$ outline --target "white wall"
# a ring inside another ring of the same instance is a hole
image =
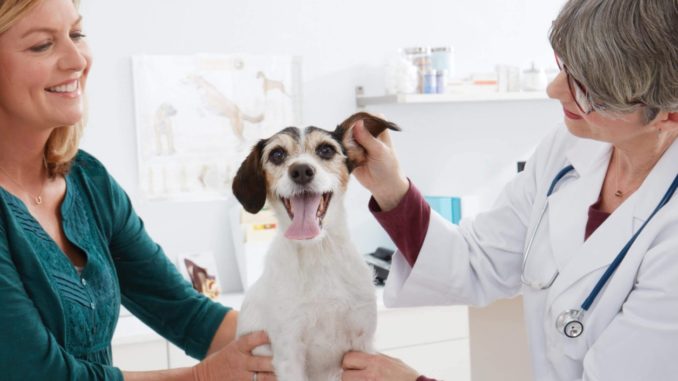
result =
[[[100,158],[131,196],[149,231],[171,257],[186,251],[213,251],[221,255],[220,270],[226,290],[238,290],[239,282],[231,245],[225,202],[180,203],[143,201],[139,196],[136,162],[136,145],[130,56],[138,54],[240,53],[289,54],[303,56],[303,124],[330,128],[355,111],[354,87],[362,84],[370,95],[382,92],[381,66],[386,55],[400,47],[419,45],[454,45],[457,74],[492,70],[497,63],[527,67],[532,59],[540,66],[552,66],[553,56],[547,40],[547,31],[563,0],[504,0],[336,1],[293,0],[289,1],[147,0],[121,0],[111,1],[81,0],[86,32],[95,57],[88,90],[90,105],[89,125],[82,147]],[[468,194],[497,189],[494,185],[483,188],[483,184],[500,183],[513,169],[513,161],[524,156],[558,117],[558,105],[551,100],[524,103],[466,104],[455,106],[386,106],[377,108],[406,129],[395,139],[405,170],[427,193]],[[389,241],[366,211],[367,193],[354,183],[347,198],[354,236],[360,250],[366,252]]]

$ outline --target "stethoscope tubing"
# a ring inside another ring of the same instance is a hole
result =
[[[536,224],[525,249],[525,255],[522,262],[521,277],[521,281],[522,283],[531,287],[543,290],[549,288],[558,276],[558,271],[554,275],[549,281],[542,285],[531,282],[525,277],[525,269],[528,258],[531,254],[532,247],[538,228],[541,224],[547,208],[548,202],[548,198],[554,192],[555,188],[562,178],[563,178],[575,168],[571,164],[560,170],[554,178],[547,192],[546,199]]]
[[[583,331],[583,325],[581,321],[584,315],[584,312],[589,310],[599,294],[617,269],[640,234],[657,213],[669,202],[678,187],[678,175],[677,175],[656,207],[634,235],[629,240],[611,263],[582,304],[579,310],[569,310],[564,312],[559,315],[559,320],[576,324],[578,329],[573,334],[568,333],[567,325],[563,322],[565,335],[572,338],[580,336]],[[527,244],[522,266],[521,280],[525,284],[532,287],[544,290],[550,287],[558,276],[559,272],[556,272],[546,286],[541,285],[537,285],[527,280],[524,275],[526,265],[538,227],[541,223],[545,213],[548,203],[548,198],[551,196],[560,180],[574,169],[572,165],[568,165],[557,173],[550,185],[544,206],[530,239]]]
[[[619,266],[635,241],[642,231],[657,213],[662,208],[668,203],[678,187],[678,174],[676,176],[662,199],[654,210],[637,231],[631,238],[606,270],[584,302],[582,303],[581,307],[585,312],[589,309],[604,286],[615,271]]]

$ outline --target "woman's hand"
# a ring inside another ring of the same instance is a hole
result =
[[[256,356],[252,355],[251,351],[256,347],[261,345],[270,344],[269,339],[265,332],[261,331],[245,335],[233,341],[223,348],[208,357],[198,364],[193,369],[194,381],[250,381],[255,379],[254,374],[257,374],[256,381],[275,381],[276,379],[273,373],[272,357]]]
[[[418,372],[408,366],[400,360],[381,354],[369,354],[361,352],[349,352],[344,357],[342,363],[343,370],[342,381],[363,381],[367,380],[374,381],[415,381],[419,376]]]
[[[367,159],[365,163],[355,168],[353,173],[360,183],[370,191],[383,211],[394,209],[409,189],[409,182],[402,172],[393,148],[388,130],[383,131],[376,139],[364,127],[362,120],[358,120],[352,130],[353,136],[357,143],[367,151]]]

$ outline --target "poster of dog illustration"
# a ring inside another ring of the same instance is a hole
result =
[[[231,182],[240,163],[255,142],[284,126],[298,124],[301,119],[300,58],[290,56],[269,56],[238,54],[140,55],[132,58],[135,112],[137,136],[140,183],[144,196],[149,199],[186,200],[224,199],[230,192]]]

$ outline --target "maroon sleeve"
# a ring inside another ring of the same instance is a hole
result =
[[[434,379],[428,378],[422,375],[423,376],[419,376],[416,380],[417,381],[437,381]]]
[[[414,184],[410,180],[410,186],[407,192],[400,202],[394,209],[385,212],[381,210],[375,199],[372,197],[369,202],[369,209],[388,234],[410,265],[414,266],[427,232],[430,219],[430,207]]]

